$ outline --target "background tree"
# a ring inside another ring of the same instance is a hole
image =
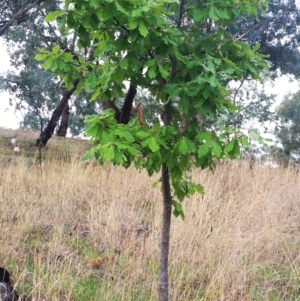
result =
[[[11,103],[16,109],[24,111],[24,119],[21,126],[37,130],[42,129],[41,138],[42,144],[46,145],[47,141],[51,136],[58,124],[57,135],[62,136],[66,136],[68,127],[72,135],[78,135],[83,133],[83,115],[87,113],[94,114],[99,111],[99,105],[96,103],[89,103],[85,101],[91,97],[86,93],[77,97],[68,91],[63,87],[59,78],[52,73],[48,71],[43,70],[34,58],[39,48],[51,49],[57,44],[67,51],[75,53],[79,50],[75,48],[76,36],[65,38],[62,32],[57,25],[44,22],[44,18],[48,12],[58,9],[62,3],[58,0],[52,1],[36,8],[33,16],[25,20],[18,26],[13,27],[3,36],[7,44],[12,67],[17,71],[11,71],[4,75],[0,76],[0,89],[11,93]]]
[[[276,110],[279,118],[280,118],[280,122],[275,129],[275,133],[281,145],[277,147],[273,148],[273,156],[281,163],[286,164],[290,162],[295,164],[299,164],[300,156],[300,92],[295,93],[287,95],[284,99],[280,105]]]
[[[48,12],[58,9],[61,1],[8,1],[1,7],[2,11],[3,24],[17,12],[28,8],[28,4],[34,6],[23,15],[22,22],[16,22],[4,36],[8,45],[12,63],[19,71],[22,67],[22,78],[15,74],[7,77],[10,83],[2,84],[2,88],[12,94],[12,103],[18,108],[27,108],[22,125],[31,128],[41,128],[40,120],[43,122],[44,131],[39,140],[45,145],[61,119],[57,131],[58,135],[64,136],[68,126],[72,135],[82,134],[83,114],[99,112],[99,105],[90,105],[89,109],[83,109],[80,101],[71,93],[62,89],[59,81],[53,75],[44,73],[32,59],[38,48],[44,48],[49,50],[57,43],[64,49],[72,50],[75,55],[79,49],[71,45],[76,43],[76,37],[70,37],[66,40],[61,30],[57,30],[57,24],[43,23],[43,17]],[[298,69],[299,53],[297,29],[299,25],[298,9],[294,1],[286,1],[278,0],[270,4],[266,13],[259,11],[259,18],[244,14],[235,19],[234,23],[225,28],[237,39],[254,46],[258,41],[261,45],[259,52],[270,55],[270,61],[272,62],[271,75],[274,79],[281,74],[290,73],[297,75]],[[257,93],[253,93],[254,83],[250,83],[250,89],[248,81],[244,79],[242,87],[231,87],[233,97],[232,101],[240,107],[240,113],[235,112],[231,115],[226,112],[223,116],[224,123],[233,124],[237,127],[248,128],[250,123],[265,122],[261,119],[274,119],[274,114],[269,109],[275,98],[267,95],[256,88]],[[146,118],[157,116],[153,111],[153,103],[149,94],[143,90],[144,95],[140,93]],[[207,30],[213,31],[213,24],[207,24]],[[80,98],[83,102],[90,97],[85,97],[81,94]],[[184,26],[194,26],[192,21]],[[251,100],[248,94],[251,88]],[[37,91],[46,91],[43,95]],[[257,120],[257,111],[261,117]],[[19,88],[16,93],[16,82]],[[31,96],[27,97],[29,89]],[[62,97],[64,92],[68,97]],[[81,50],[87,53],[88,49]],[[11,87],[14,80],[14,88]],[[62,101],[63,105],[58,106]]]
[[[253,46],[258,42],[260,45],[259,53],[269,55],[270,66],[269,71],[264,74],[264,81],[270,83],[281,77],[284,74],[292,74],[297,78],[299,75],[299,62],[300,57],[299,50],[299,37],[298,30],[300,21],[299,14],[299,10],[294,0],[285,1],[277,0],[269,3],[266,12],[259,12],[259,18],[243,15],[236,19],[234,23],[228,26],[227,30],[232,33],[234,37]],[[269,126],[276,123],[277,117],[274,111],[274,104],[276,100],[276,95],[267,94],[264,88],[258,83],[245,80],[231,87],[232,91],[233,102],[240,107],[239,111],[223,116],[224,123],[231,124],[242,129],[246,132],[253,127],[259,130],[262,135],[267,132],[272,134],[274,126]],[[257,148],[257,144],[254,143],[251,148],[260,155],[262,151],[261,147]]]
[[[2,36],[10,27],[14,27],[16,24],[19,25],[24,22],[30,20],[32,21],[36,18],[37,8],[42,6],[46,3],[50,3],[53,1],[41,0],[2,0],[0,8],[0,36]]]
[[[267,11],[259,13],[259,19],[253,16],[247,16],[245,15],[237,18],[235,22],[229,26],[227,30],[235,36],[238,36],[240,40],[248,43],[253,46],[257,43],[260,43],[260,53],[269,55],[269,61],[272,63],[271,68],[274,77],[280,75],[279,71],[280,69],[281,74],[293,74],[298,77],[299,73],[300,54],[298,46],[300,39],[298,32],[300,21],[299,9],[296,4],[296,0],[289,0],[285,1],[281,0],[270,1]]]

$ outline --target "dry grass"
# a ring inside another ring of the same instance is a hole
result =
[[[0,126],[0,163],[24,162],[30,165],[39,161],[39,157],[40,155],[38,147],[36,147],[36,141],[40,133],[27,130],[16,130],[1,128]],[[44,162],[55,161],[71,161],[71,158],[75,158],[79,159],[89,148],[89,142],[86,140],[60,137],[53,135],[42,152],[42,159]],[[19,147],[20,152],[16,153],[14,151],[15,146]],[[11,140],[16,138],[16,144],[12,144]]]
[[[161,210],[160,188],[152,189],[151,184],[155,179],[149,179],[144,173],[108,166],[102,167],[75,161],[70,164],[58,163],[48,164],[42,169],[24,164],[6,164],[0,167],[0,263],[11,271],[18,291],[30,296],[35,300],[88,300],[157,300],[157,276],[158,268]],[[251,172],[248,166],[241,163],[230,163],[218,167],[215,173],[194,171],[193,178],[205,186],[206,193],[204,197],[197,195],[185,201],[186,221],[173,218],[170,258],[170,300],[283,300],[300,300],[299,274],[300,270],[300,176],[289,169],[272,169],[256,166]]]

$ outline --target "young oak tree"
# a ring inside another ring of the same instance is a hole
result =
[[[266,1],[250,0],[237,1],[233,0],[207,1],[164,0],[148,1],[124,0],[115,1],[111,0],[66,0],[64,10],[54,12],[48,15],[48,21],[59,16],[67,34],[75,31],[79,38],[77,48],[91,47],[93,51],[93,60],[88,61],[83,57],[76,58],[55,46],[52,51],[41,50],[36,59],[44,61],[44,69],[50,69],[60,75],[68,89],[73,89],[73,83],[78,82],[75,93],[79,94],[82,90],[94,92],[91,101],[101,98],[108,109],[98,116],[86,116],[86,134],[94,141],[94,145],[85,157],[95,157],[102,164],[108,162],[128,168],[132,163],[138,169],[146,169],[149,175],[161,172],[163,208],[159,286],[159,301],[168,300],[168,265],[170,230],[172,207],[174,215],[183,217],[182,200],[196,192],[204,193],[204,187],[191,181],[189,174],[192,168],[213,168],[216,161],[225,158],[234,158],[240,155],[240,145],[247,146],[247,139],[230,127],[224,127],[215,132],[213,124],[220,115],[237,108],[230,100],[230,92],[226,87],[230,81],[243,80],[248,78],[259,79],[260,71],[267,66],[262,55],[258,55],[259,44],[252,48],[237,37],[233,37],[226,29],[240,15],[256,15],[258,8],[263,9],[266,5]],[[156,117],[150,126],[140,124],[136,118],[129,119],[137,87],[148,90],[157,102]],[[115,108],[115,100],[124,97],[122,109]],[[126,96],[123,90],[128,86]]]

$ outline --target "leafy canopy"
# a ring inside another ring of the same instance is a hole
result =
[[[300,153],[300,100],[300,92],[295,93],[287,95],[280,105],[277,109],[277,114],[280,119],[280,124],[276,128],[275,132],[277,137],[282,145],[283,149],[277,149],[277,155],[283,164],[285,160],[288,162],[299,163]]]
[[[213,123],[219,116],[237,108],[230,101],[230,93],[226,86],[230,81],[249,78],[259,79],[260,71],[267,66],[262,55],[258,55],[259,44],[252,48],[238,39],[234,39],[226,29],[239,15],[256,15],[258,7],[266,7],[266,1],[251,0],[239,1],[232,0],[208,1],[181,1],[160,0],[156,1],[116,0],[66,0],[65,10],[52,12],[45,18],[48,22],[60,17],[60,26],[65,29],[65,36],[74,31],[78,37],[77,45],[79,49],[92,47],[94,60],[90,61],[83,55],[78,58],[61,50],[59,46],[53,47],[52,51],[41,50],[35,58],[43,62],[44,68],[59,74],[68,88],[72,87],[74,80],[80,80],[76,93],[80,94],[82,90],[93,93],[91,101],[98,99],[111,100],[124,96],[127,81],[133,86],[148,90],[159,106],[151,125],[140,125],[135,118],[127,124],[118,124],[114,117],[114,110],[106,110],[100,115],[86,117],[86,134],[96,142],[85,158],[96,156],[100,163],[110,162],[127,167],[133,163],[139,169],[145,168],[149,175],[159,171],[162,164],[167,164],[173,189],[175,216],[183,215],[181,204],[183,198],[197,192],[203,193],[203,186],[191,182],[188,173],[193,166],[204,168],[213,168],[215,159],[234,158],[240,154],[240,143],[247,147],[247,140],[233,129],[224,127],[221,131],[214,131]],[[163,124],[164,116],[159,117],[168,105],[171,115],[170,122]]]

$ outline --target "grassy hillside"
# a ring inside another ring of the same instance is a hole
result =
[[[152,189],[151,184],[157,176],[149,180],[146,174],[131,169],[127,170],[110,166],[101,167],[70,158],[70,162],[53,160],[42,168],[20,161],[16,164],[0,162],[0,264],[12,272],[18,292],[31,297],[36,301],[49,300],[99,301],[106,300],[157,300],[157,281],[161,212],[160,188]],[[256,166],[250,171],[248,164],[234,162],[219,166],[214,174],[208,171],[194,171],[193,178],[205,186],[206,196],[197,195],[183,202],[187,220],[173,219],[170,260],[171,300],[226,300],[230,301],[271,300],[300,300],[300,176],[289,169],[272,169]],[[77,151],[70,141],[54,141],[52,156],[58,158],[61,152],[54,156],[54,148]],[[1,136],[0,147],[6,149],[8,141]],[[88,147],[87,142],[76,142],[81,146]]]
[[[36,140],[39,136],[39,132],[15,130],[0,128],[0,162],[4,163],[7,162],[26,162],[29,164],[33,164],[39,162],[39,154],[38,147],[36,147]],[[81,157],[89,147],[89,142],[85,140],[59,137],[54,135],[49,141],[47,145],[42,151],[42,159],[44,163],[58,160],[68,162],[72,159]],[[14,152],[14,147],[16,146],[20,148],[20,152]],[[12,139],[16,139],[15,144],[12,143]]]

